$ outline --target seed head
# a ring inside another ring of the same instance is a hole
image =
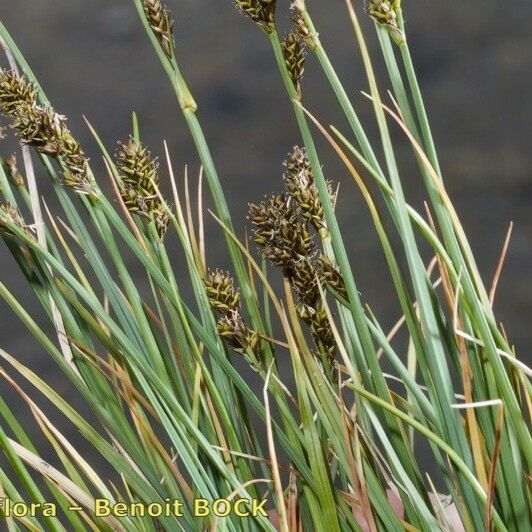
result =
[[[326,225],[323,207],[317,188],[315,184],[314,177],[305,149],[295,146],[283,163],[286,170],[283,176],[285,187],[288,193],[297,203],[304,219],[314,226],[318,232],[326,230]],[[332,200],[332,187],[330,181],[327,184]]]
[[[264,256],[274,264],[288,270],[300,257],[312,257],[315,252],[315,244],[312,236],[308,231],[306,224],[300,221],[297,215],[297,211],[291,206],[290,198],[284,195],[276,195],[268,198],[260,204],[249,204],[249,219],[255,227],[255,241],[262,249]]]
[[[330,258],[323,254],[322,254],[318,261],[318,268],[325,284],[330,288],[346,299],[347,299],[347,292],[342,274],[341,274],[337,265],[332,262]]]
[[[301,93],[301,82],[304,72],[304,68],[306,56],[306,52],[304,42],[297,31],[291,31],[285,38],[282,43],[283,54],[287,68],[293,83],[298,93]]]
[[[302,258],[294,262],[287,273],[291,286],[298,296],[300,301],[306,306],[313,307],[317,304],[320,298],[317,275],[318,273],[312,262],[306,258]]]
[[[404,36],[398,25],[397,12],[400,7],[400,0],[369,0],[368,10],[369,14],[375,22],[386,29],[397,44],[399,44],[404,41]]]
[[[7,168],[8,177],[9,177],[12,183],[16,188],[20,188],[24,186],[24,179],[18,168],[17,159],[15,154],[12,155],[5,159],[4,162]]]
[[[14,116],[13,127],[16,131],[22,143],[33,147],[39,152],[54,158],[58,157],[61,148],[59,140],[63,126],[65,118],[57,113],[49,107],[45,107],[34,105],[21,104],[18,108]]]
[[[300,317],[309,327],[314,341],[319,350],[323,353],[327,355],[332,364],[336,348],[336,344],[330,323],[325,309],[321,308],[317,309],[311,306],[302,304],[298,306],[297,310]]]
[[[221,337],[225,339],[234,350],[245,355],[248,350],[259,356],[260,346],[260,337],[258,333],[248,328],[240,313],[240,292],[235,286],[233,280],[227,272],[216,269],[217,270],[210,270],[204,280],[207,295],[212,309],[219,313],[221,316],[217,323],[217,328]],[[255,360],[249,360],[254,364],[258,361]]]
[[[13,122],[13,127],[16,131],[22,143],[34,147],[38,152],[58,160],[65,168],[63,176],[64,183],[81,193],[92,194],[93,188],[89,181],[88,160],[80,144],[72,135],[66,124],[66,117],[55,112],[50,106],[29,105],[23,104],[18,109]]]
[[[67,169],[64,173],[64,183],[69,186],[81,192],[86,191],[90,191],[91,187],[88,178],[88,159],[78,141],[71,135],[66,127],[62,129],[62,134],[60,138],[61,149],[59,155],[60,160],[63,162]]]
[[[218,320],[217,326],[219,334],[239,353],[244,353],[249,350],[258,355],[260,341],[260,337],[258,333],[248,328],[237,311],[231,311]]]
[[[156,160],[151,158],[151,154],[143,144],[130,138],[127,143],[119,143],[119,147],[115,157],[121,180],[119,185],[121,196],[128,210],[155,223],[158,232],[161,237],[165,234],[170,218],[158,193],[158,164]]]
[[[314,315],[310,326],[313,337],[319,349],[326,354],[331,362],[332,363],[336,349],[336,344],[333,332],[325,309],[320,309]]]
[[[17,114],[18,108],[24,105],[29,106],[36,105],[36,98],[37,90],[34,84],[29,81],[26,76],[17,74],[12,71],[0,70],[0,110],[5,114],[9,116],[13,116]]]
[[[146,146],[130,138],[127,143],[119,142],[119,147],[116,156],[117,166],[121,174],[121,178],[124,184],[143,189],[147,195],[155,195],[158,181],[158,163],[156,159],[152,158],[150,153]]]
[[[170,12],[166,5],[159,0],[144,0],[144,10],[149,24],[153,32],[159,41],[167,57],[171,59],[173,56],[174,43],[173,32],[173,22],[170,15]]]
[[[235,288],[233,280],[227,272],[216,269],[209,271],[205,280],[205,284],[208,298],[212,308],[223,314],[227,314],[239,310],[240,302],[240,292]]]
[[[25,76],[0,70],[0,109],[7,115],[12,118],[12,126],[16,131],[22,143],[33,147],[40,153],[56,159],[64,166],[64,183],[81,193],[93,193],[92,186],[89,182],[88,160],[78,142],[71,134],[66,124],[66,117],[55,112],[50,106],[41,106],[37,104],[36,95],[36,88]]]
[[[275,18],[276,0],[234,0],[235,5],[239,10],[240,12],[249,17],[252,21],[256,23],[268,34],[272,33],[275,29]]]

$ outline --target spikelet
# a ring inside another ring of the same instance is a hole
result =
[[[321,307],[314,315],[311,322],[310,327],[312,335],[316,344],[321,351],[327,355],[331,364],[333,362],[336,349],[336,344],[334,336],[326,311]]]
[[[302,39],[308,44],[308,40],[310,36],[310,32],[308,27],[305,21],[298,10],[293,7],[291,11],[291,16],[293,24],[294,29],[300,37]]]
[[[400,44],[404,41],[404,37],[403,33],[399,27],[397,17],[397,11],[400,7],[400,1],[396,0],[369,0],[368,11],[369,14],[377,24],[385,28],[396,43]]]
[[[301,304],[297,306],[297,311],[300,317],[309,327],[314,341],[319,350],[327,356],[332,365],[336,348],[336,344],[330,323],[326,311],[322,308]]]
[[[37,92],[35,85],[28,80],[26,76],[19,75],[12,71],[7,71],[0,69],[0,111],[11,117],[17,114],[19,107],[23,105],[34,106],[37,102],[36,98]]]
[[[59,154],[59,158],[66,167],[63,178],[65,184],[81,192],[85,192],[90,193],[91,189],[89,181],[88,159],[78,141],[74,138],[66,127],[63,121],[63,126],[61,130],[60,142],[61,148]]]
[[[66,118],[62,115],[56,113],[52,107],[38,105],[36,98],[36,88],[26,77],[12,72],[0,71],[0,109],[12,119],[12,126],[16,131],[22,143],[33,147],[40,153],[56,159],[64,166],[64,183],[81,193],[92,194],[94,191],[89,181],[88,160],[80,145],[70,132],[66,124]]]
[[[306,57],[306,52],[304,42],[298,32],[292,31],[287,34],[282,43],[282,47],[285,63],[295,88],[300,95],[301,90],[301,81],[303,77]]]
[[[257,355],[259,351],[260,337],[258,333],[248,328],[238,311],[231,311],[218,320],[217,325],[218,331],[221,337],[225,339],[232,346],[235,351],[243,354],[249,350]]]
[[[151,154],[143,144],[130,138],[127,143],[120,142],[115,157],[121,180],[119,187],[121,196],[128,210],[148,220],[153,221],[160,236],[164,236],[169,223],[169,216],[157,192],[158,180],[158,165],[156,160],[151,158]]]
[[[124,184],[138,188],[142,188],[148,197],[157,193],[155,186],[158,181],[158,164],[157,160],[152,158],[150,153],[146,146],[130,138],[127,143],[120,142],[116,157],[117,161],[117,165],[121,173],[121,177]]]
[[[174,47],[173,28],[173,22],[171,19],[170,12],[166,5],[159,0],[144,0],[144,9],[147,20],[153,32],[157,38],[161,46],[168,58],[172,59]]]
[[[235,5],[240,12],[249,17],[252,21],[256,23],[268,34],[272,33],[275,29],[275,18],[276,0],[234,0]]]
[[[314,241],[305,224],[298,219],[297,212],[291,205],[290,198],[285,195],[281,194],[271,196],[261,203],[249,205],[249,219],[255,228],[255,241],[262,249],[264,256],[274,264],[288,270],[300,257],[310,257],[314,255],[316,250]]]
[[[291,286],[298,296],[300,301],[307,306],[313,307],[319,302],[320,294],[318,284],[318,271],[310,260],[305,257],[293,262],[287,273]]]
[[[13,124],[22,143],[33,147],[40,153],[56,159],[64,165],[63,183],[81,193],[91,194],[93,190],[89,181],[88,160],[77,140],[73,137],[66,125],[66,118],[49,107],[29,106],[24,105],[19,109]]]
[[[313,225],[318,232],[324,232],[327,228],[324,213],[323,206],[314,180],[314,176],[305,149],[295,146],[287,156],[289,157],[282,163],[286,170],[283,176],[285,187],[288,193],[298,204],[301,214],[306,221]],[[331,182],[327,182],[328,189],[332,201],[333,197]]]
[[[233,280],[227,272],[216,269],[208,272],[205,281],[206,291],[211,307],[220,313],[227,314],[234,311],[238,311],[240,304],[240,292],[235,288]]]
[[[234,350],[245,355],[250,351],[257,357],[260,355],[260,338],[259,334],[248,327],[241,315],[240,310],[240,292],[235,286],[233,280],[227,272],[216,269],[208,272],[204,280],[207,296],[212,309],[221,315],[217,323],[217,328],[221,337],[225,339]],[[253,366],[257,368],[258,360],[250,360],[249,361]]]
[[[340,272],[338,266],[332,262],[330,258],[323,254],[322,254],[318,261],[318,267],[320,270],[320,276],[328,287],[334,291],[345,299],[348,298],[346,289],[343,277]]]

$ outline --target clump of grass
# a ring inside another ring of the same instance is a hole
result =
[[[59,511],[23,517],[0,508],[8,530],[237,530],[323,531],[478,530],[525,531],[530,529],[530,467],[532,462],[530,370],[519,358],[492,308],[505,252],[490,287],[483,283],[464,229],[447,192],[412,59],[400,1],[369,1],[367,6],[388,71],[394,98],[384,98],[375,74],[359,15],[348,0],[347,6],[367,78],[378,138],[370,139],[330,59],[304,0],[295,0],[290,14],[293,30],[281,41],[275,19],[284,16],[274,0],[235,0],[236,7],[266,33],[301,136],[283,164],[276,193],[248,207],[257,253],[235,233],[220,177],[196,112],[198,107],[178,62],[169,8],[160,0],[131,0],[171,84],[202,164],[196,204],[186,174],[184,196],[167,146],[163,165],[153,158],[144,143],[134,114],[131,137],[112,156],[93,126],[89,126],[104,159],[115,193],[112,199],[103,192],[78,141],[50,103],[4,25],[0,25],[10,69],[0,71],[0,109],[21,141],[22,165],[13,157],[3,158],[0,167],[0,234],[57,333],[56,341],[41,328],[42,316],[32,316],[1,281],[0,294],[84,400],[95,420],[90,422],[73,408],[56,387],[2,349],[0,375],[23,402],[55,454],[55,467],[45,462],[8,403],[0,396],[0,446],[7,457],[0,468],[0,498],[13,502],[54,503]],[[341,226],[334,212],[337,201],[352,201],[355,196],[366,204],[394,286],[399,321],[387,332],[360,287],[344,243],[357,228]],[[350,128],[346,131],[324,127],[305,98],[305,50],[314,55]],[[395,126],[411,145],[427,197],[427,211],[420,213],[407,201],[390,129]],[[212,220],[224,235],[234,274],[209,267],[201,190],[204,177],[215,205]],[[81,433],[109,468],[98,474],[26,389],[30,384]],[[315,140],[320,135],[338,156],[355,187],[345,186],[339,195],[325,176]],[[267,499],[263,510],[243,518],[235,513],[197,515],[195,499],[227,504],[235,499]],[[178,512],[96,514],[96,498],[111,504],[163,505],[178,500]],[[34,166],[37,160],[51,179],[58,207],[43,220]],[[423,444],[438,472],[433,479],[416,449]],[[186,264],[187,278],[175,276],[176,262]],[[143,275],[131,276],[130,261],[137,261]],[[252,378],[235,369],[249,364]],[[172,191],[172,207],[160,188]],[[283,290],[275,290],[274,276],[281,278]]]

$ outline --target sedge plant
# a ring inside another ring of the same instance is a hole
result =
[[[7,530],[176,530],[279,531],[530,530],[532,441],[529,429],[531,370],[520,360],[492,310],[500,269],[491,285],[483,282],[464,229],[449,197],[409,47],[409,39],[400,0],[368,0],[363,10],[346,0],[346,15],[352,24],[354,48],[366,74],[364,88],[379,136],[371,140],[322,42],[308,2],[296,0],[287,14],[274,0],[234,0],[235,7],[261,31],[277,62],[279,85],[290,102],[300,135],[287,150],[277,186],[261,201],[249,197],[249,239],[236,234],[220,176],[199,117],[200,111],[180,65],[172,14],[161,0],[130,0],[172,86],[184,125],[188,128],[201,163],[196,207],[187,170],[184,181],[166,144],[164,160],[156,161],[143,141],[139,122],[133,113],[130,136],[120,140],[116,150],[106,147],[93,125],[86,123],[103,158],[105,171],[95,171],[63,115],[56,111],[7,29],[0,23],[6,66],[0,72],[0,111],[21,143],[20,154],[3,157],[0,167],[0,234],[44,313],[32,316],[0,280],[0,295],[88,406],[94,419],[88,422],[51,383],[2,349],[0,373],[10,394],[0,400],[0,445],[5,454],[0,469],[0,514]],[[341,226],[334,212],[337,201],[364,201],[386,260],[400,318],[391,331],[386,331],[366,300],[344,243],[352,228]],[[312,53],[330,88],[330,101],[344,112],[348,130],[324,126],[305,98],[304,72],[307,55]],[[419,183],[426,192],[426,211],[420,212],[407,201],[392,132],[406,138],[419,166]],[[215,224],[224,236],[232,272],[226,272],[208,261],[204,232],[205,221]],[[52,466],[12,412],[12,399],[22,400],[54,455]],[[90,444],[106,472],[83,456],[50,418],[49,409],[59,412]],[[337,155],[353,182],[340,193],[319,160],[318,139]],[[378,81],[359,17],[370,16],[390,79]],[[37,174],[50,178],[58,207],[52,211],[41,201]],[[203,213],[202,180],[208,184],[214,211]],[[418,450],[422,443],[438,475],[429,476]],[[276,21],[288,16],[292,28],[281,37]],[[134,258],[143,269],[134,278],[126,265]],[[187,276],[176,276],[175,261],[185,263]],[[52,336],[40,324],[44,315],[56,334]],[[244,362],[251,370],[251,380],[238,370]],[[169,243],[176,240],[181,250],[176,258]]]

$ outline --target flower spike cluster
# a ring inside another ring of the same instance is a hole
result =
[[[282,269],[299,301],[298,312],[302,320],[308,325],[319,351],[324,354],[332,361],[336,348],[333,334],[325,311],[321,303],[320,283],[331,285],[338,293],[342,295],[342,280],[338,270],[331,262],[319,259],[315,239],[316,232],[323,238],[328,234],[323,209],[314,180],[310,164],[305,150],[296,146],[283,164],[285,168],[284,178],[286,193],[269,196],[262,203],[249,205],[249,219],[254,228],[254,239],[266,259]],[[316,231],[311,232],[312,226]]]
[[[52,107],[39,105],[37,101],[37,88],[24,76],[11,71],[0,70],[0,110],[11,119],[13,128],[16,132],[22,143],[33,147],[40,153],[55,159],[62,164],[64,170],[63,179],[64,183],[81,193],[92,194],[93,190],[89,179],[88,160],[80,144],[71,134],[66,124],[66,118],[55,111]]]
[[[343,277],[337,265],[331,261],[329,257],[323,254],[322,254],[318,260],[319,268],[324,282],[327,286],[329,288],[345,299],[348,299],[347,291]]]

